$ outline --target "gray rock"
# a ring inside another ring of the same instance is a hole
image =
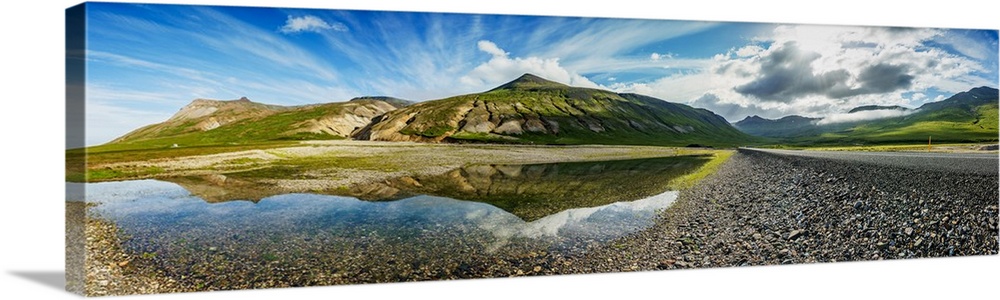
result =
[[[797,230],[793,230],[793,231],[789,233],[788,239],[791,240],[793,240],[805,233],[805,230],[799,229]]]

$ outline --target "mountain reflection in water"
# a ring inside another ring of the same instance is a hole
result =
[[[670,180],[692,172],[709,160],[709,156],[681,156],[671,157],[589,162],[577,162],[513,165],[473,165],[454,169],[439,175],[423,176],[405,176],[374,183],[360,184],[340,189],[325,191],[312,191],[321,194],[347,196],[370,201],[382,201],[397,200],[420,195],[431,195],[487,203],[507,211],[527,221],[531,221],[572,208],[599,206],[622,201],[631,201],[659,194],[669,189]],[[176,183],[209,202],[220,202],[236,200],[248,200],[255,201],[271,196],[288,193],[268,185],[221,175],[209,175],[194,177],[168,178],[164,180]]]
[[[370,201],[348,196],[298,193],[267,196],[255,201],[207,202],[195,192],[207,188],[155,180],[124,181],[86,184],[87,201],[101,203],[91,209],[96,216],[114,222],[124,236],[124,249],[136,256],[152,257],[158,267],[169,276],[192,278],[219,285],[260,280],[284,280],[295,286],[330,276],[344,276],[344,282],[398,281],[413,278],[451,278],[478,277],[482,271],[505,267],[497,261],[520,261],[547,253],[549,258],[573,254],[653,225],[657,210],[668,207],[677,197],[677,192],[665,190],[671,180],[694,170],[708,159],[697,157],[678,158],[559,164],[469,166],[435,176],[398,178],[384,182],[381,190],[395,190],[390,197],[372,197]],[[201,182],[216,189],[224,186]],[[288,270],[298,270],[290,277]]]

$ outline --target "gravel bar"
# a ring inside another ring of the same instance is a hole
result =
[[[581,273],[690,268],[721,267],[978,255],[996,255],[998,251],[998,173],[976,174],[906,168],[822,158],[791,156],[741,149],[714,174],[695,187],[683,192],[675,205],[663,213],[663,218],[649,229],[612,243],[566,264],[558,273]]]

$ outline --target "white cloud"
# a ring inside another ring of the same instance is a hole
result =
[[[494,43],[486,40],[482,40],[477,43],[478,48],[482,51],[490,54],[494,56],[506,57],[510,54],[501,49]]]
[[[879,117],[874,113],[846,116],[840,113],[861,105],[906,105],[920,99],[928,100],[926,94],[928,89],[954,93],[965,91],[972,87],[996,85],[978,74],[991,72],[978,61],[937,48],[930,42],[950,33],[933,29],[920,29],[834,26],[790,25],[777,27],[765,36],[755,38],[746,45],[701,61],[701,71],[667,76],[648,82],[636,83],[618,82],[608,87],[616,91],[642,93],[670,101],[681,102],[712,110],[733,122],[753,113],[770,119],[794,114],[811,117],[835,116],[826,122],[862,118]]]
[[[832,114],[816,122],[819,125],[825,125],[839,123],[843,123],[863,121],[873,120],[894,117],[906,116],[915,112],[915,110],[903,110],[890,109],[886,110],[877,110],[861,111],[852,113]]]
[[[804,52],[816,53],[820,56],[809,64],[817,74],[839,70],[847,70],[852,77],[845,82],[848,88],[856,88],[860,85],[856,80],[862,68],[879,64],[911,67],[906,75],[913,76],[912,85],[907,89],[917,91],[935,87],[950,92],[958,92],[967,90],[983,80],[973,72],[988,72],[982,65],[975,61],[934,47],[926,42],[951,36],[946,32],[938,29],[830,26],[798,25],[800,26],[780,26],[775,29],[770,39],[774,43],[759,57],[764,57],[773,52],[781,50],[780,46],[787,42],[793,42]]]
[[[765,50],[761,47],[756,45],[747,45],[737,50],[735,53],[738,57],[750,57],[759,54],[759,53],[764,51]]]
[[[767,114],[777,112],[774,110],[770,110],[762,108],[755,103],[738,103],[725,100],[734,98],[724,98],[712,93],[707,93],[702,96],[688,103],[695,107],[707,109],[721,116],[731,122],[738,121],[744,117],[754,115],[769,118],[775,118],[780,117],[776,114],[772,116]]]
[[[689,75],[680,74],[664,77],[651,82],[643,83],[628,83],[620,82],[614,84],[607,88],[617,92],[626,92],[643,94],[674,102],[688,102],[704,95],[706,91],[719,90],[727,89],[733,82],[728,81],[729,78],[708,72],[701,72]]]
[[[669,59],[673,58],[673,54],[669,53],[657,53],[655,52],[650,55],[650,59],[653,61],[659,61],[662,59]]]
[[[344,24],[337,22],[329,23],[318,17],[310,15],[299,17],[288,16],[288,18],[285,25],[280,28],[281,33],[296,33],[304,31],[316,32],[320,32],[328,30],[341,31],[348,31],[348,28]]]
[[[458,80],[469,88],[481,88],[492,87],[514,79],[525,73],[530,73],[546,79],[574,86],[598,88],[597,84],[584,77],[561,66],[558,58],[552,58],[528,57],[524,58],[518,57],[511,58],[508,53],[491,41],[483,40],[476,43],[481,51],[491,54],[492,58],[488,61],[479,65]]]

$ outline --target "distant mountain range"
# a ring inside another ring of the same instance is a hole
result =
[[[996,142],[998,138],[998,103],[1000,97],[997,89],[988,87],[978,87],[965,92],[961,92],[941,101],[927,103],[915,109],[911,109],[899,106],[860,106],[829,120],[792,115],[777,119],[767,119],[756,116],[751,116],[733,124],[740,130],[751,135],[773,138],[778,142],[805,144],[866,144],[926,142],[929,137],[938,142]]]
[[[618,144],[684,146],[727,146],[774,143],[813,144],[857,144],[922,142],[931,136],[938,142],[975,142],[998,140],[998,89],[981,87],[912,109],[898,106],[861,106],[839,115],[821,119],[793,115],[774,120],[751,116],[732,124],[713,112],[642,95],[568,86],[525,73],[518,78],[488,91],[417,103],[385,96],[361,97],[342,102],[296,106],[280,106],[257,103],[245,98],[227,101],[196,99],[164,122],[142,127],[114,140],[108,144],[131,149],[250,143],[286,140],[345,139],[397,141],[468,143],[568,144]]]
[[[684,146],[695,144],[700,145],[727,146],[747,143],[757,139],[738,130],[720,116],[710,111],[636,94],[620,94],[604,90],[574,87],[554,82],[529,74],[525,74],[515,80],[485,92],[416,103],[389,97],[362,97],[343,102],[290,107],[260,104],[244,98],[230,101],[196,99],[166,121],[140,128],[109,143],[133,148],[144,148],[219,144],[236,144],[278,140],[339,139],[350,138],[364,140],[468,143],[473,142],[542,144],[634,144]]]

